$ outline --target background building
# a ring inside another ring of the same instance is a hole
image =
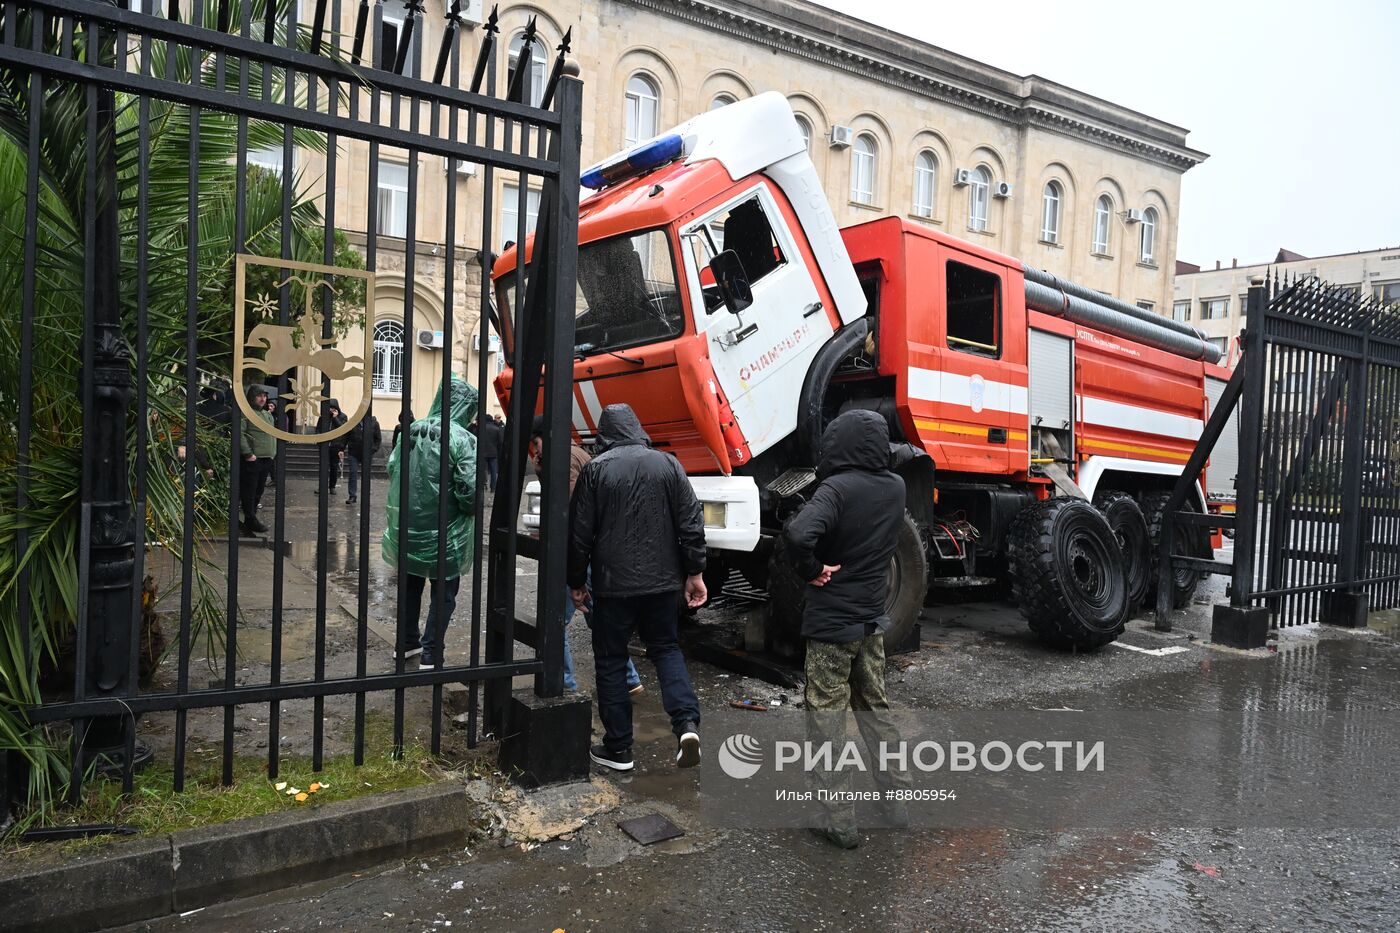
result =
[[[566,28],[574,26],[574,53],[584,84],[583,160],[586,166],[706,109],[772,89],[788,97],[808,138],[811,155],[842,225],[895,214],[1000,251],[1161,313],[1171,301],[1181,174],[1206,157],[1186,145],[1187,130],[1035,76],[1019,76],[799,0],[540,0],[536,3],[501,3],[498,87],[506,86],[527,21],[535,17],[541,38],[528,63],[539,89]],[[483,177],[466,166],[449,178],[441,158],[422,157],[416,191],[408,191],[406,153],[383,152],[378,181],[370,191],[366,148],[357,142],[341,143],[336,223],[362,243],[372,202],[377,209],[379,286],[376,301],[375,406],[380,420],[397,417],[403,354],[414,353],[414,398],[424,410],[441,369],[440,352],[451,352],[458,370],[474,379],[480,279],[474,257],[480,232]],[[405,288],[403,244],[409,199],[417,202],[415,329],[441,330],[444,314],[453,314],[456,340],[443,350],[417,349],[403,326]],[[519,181],[495,173],[498,239],[513,239],[518,217]],[[445,186],[458,185],[454,295],[444,293]],[[421,39],[430,61],[444,29],[442,0],[427,0]],[[407,9],[402,0],[382,0],[385,30],[395,36]],[[299,178],[320,184],[324,157],[307,152]],[[462,42],[467,74],[482,32],[474,28]],[[341,31],[353,35],[356,4],[342,4]],[[527,192],[527,224],[533,226],[539,195]],[[341,400],[352,409],[357,400],[346,390]]]
[[[1309,258],[1281,248],[1272,262],[1240,265],[1233,259],[1227,268],[1217,262],[1212,270],[1183,262],[1176,263],[1172,316],[1177,320],[1190,322],[1208,335],[1229,354],[1245,323],[1246,296],[1251,277],[1276,272],[1282,276],[1315,276],[1328,282],[1355,290],[1358,295],[1375,297],[1388,302],[1400,302],[1400,247]]]

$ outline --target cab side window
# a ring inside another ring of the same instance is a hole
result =
[[[787,259],[774,233],[774,225],[760,198],[756,194],[707,218],[703,225],[688,233],[689,247],[694,253],[697,268],[701,270],[702,284],[707,310],[712,312],[718,305],[717,295],[713,295],[713,284],[705,270],[710,260],[724,250],[733,250],[739,258],[751,287],[787,263]]]
[[[951,349],[995,358],[1000,356],[1000,276],[954,261],[948,261],[946,269],[947,342]]]

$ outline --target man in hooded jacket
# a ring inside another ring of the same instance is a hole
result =
[[[677,459],[650,448],[650,441],[632,409],[623,403],[605,407],[598,424],[600,454],[581,468],[572,498],[567,580],[576,605],[585,603],[590,568],[594,603],[592,639],[595,657],[596,692],[605,738],[590,751],[594,762],[617,771],[633,770],[632,710],[626,683],[627,646],[634,629],[639,631],[657,671],[663,703],[678,741],[676,764],[685,768],[700,763],[699,707],[678,643],[677,625],[682,595],[693,608],[705,602],[705,540],[702,510]]]
[[[277,449],[277,440],[264,429],[249,423],[240,432],[240,502],[243,518],[241,529],[246,536],[268,531],[267,526],[257,519],[257,505],[272,469]],[[273,427],[273,418],[266,408],[269,393],[266,386],[254,384],[247,388],[247,398],[259,421],[268,428]]]
[[[889,428],[883,416],[867,410],[851,410],[836,417],[823,433],[818,474],[823,479],[809,502],[788,524],[783,535],[791,561],[801,578],[807,580],[802,628],[806,648],[804,697],[811,731],[823,738],[843,743],[846,712],[860,712],[859,725],[872,751],[882,739],[897,741],[882,713],[889,709],[886,692],[883,632],[890,622],[884,610],[889,588],[888,575],[905,509],[904,479],[889,470]],[[829,823],[818,831],[837,845],[851,849],[859,842],[851,806],[828,807]],[[813,778],[829,790],[845,788],[850,776],[816,774]],[[908,775],[876,771],[877,780],[892,787],[908,787]]]
[[[445,632],[454,611],[462,573],[472,563],[475,517],[476,439],[466,430],[477,407],[477,390],[455,375],[449,386],[449,416],[446,426],[447,468],[445,489],[440,485],[443,433],[441,385],[427,417],[414,421],[391,453],[387,466],[387,525],[382,541],[383,555],[388,565],[406,575],[406,602],[400,608],[397,653],[406,658],[421,653],[420,670],[440,665]],[[431,586],[427,625],[420,637],[418,620],[424,586],[430,580]],[[408,471],[408,500],[399,501],[402,470]],[[446,524],[439,524],[439,493],[446,498]],[[439,546],[444,550],[444,569],[439,578]],[[405,533],[404,550],[400,552],[400,529]]]

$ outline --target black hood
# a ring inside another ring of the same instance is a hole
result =
[[[874,411],[855,409],[841,414],[828,425],[823,434],[821,445],[821,456],[818,472],[823,477],[850,470],[880,472],[888,469],[890,457],[888,424],[883,416]]]
[[[650,445],[650,439],[643,429],[639,420],[629,405],[620,403],[606,406],[601,415],[598,425],[598,445],[600,452],[620,446],[637,445]]]
[[[254,384],[249,386],[246,393],[247,400],[254,409],[261,410],[266,405],[259,405],[256,400],[256,395],[266,395],[270,398],[271,396],[266,386],[259,384]]]

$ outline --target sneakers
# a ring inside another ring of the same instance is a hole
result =
[[[423,649],[417,646],[401,651],[395,650],[390,657],[396,660],[401,657],[406,660],[419,656],[423,653]]]
[[[590,750],[590,757],[596,764],[615,771],[624,772],[632,771],[634,767],[633,755],[630,750],[618,752],[610,751],[602,744],[593,746]]]
[[[352,496],[346,499],[345,505],[355,504],[358,501],[356,497]]]
[[[853,827],[840,828],[829,826],[823,827],[812,827],[811,832],[830,843],[842,849],[854,849],[860,844],[860,837],[858,831]]]
[[[699,764],[701,755],[700,748],[700,740],[696,726],[692,723],[686,723],[683,728],[678,740],[678,748],[676,758],[677,767],[686,768],[694,767]]]
[[[433,670],[436,666],[435,661],[435,657],[432,651],[423,649],[419,649],[419,670]]]
[[[643,693],[644,691],[644,686],[640,683],[635,686],[628,689],[629,696],[634,698]]]

